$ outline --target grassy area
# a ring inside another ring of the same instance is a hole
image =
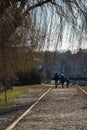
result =
[[[42,85],[38,84],[40,85],[31,85],[19,87],[14,87],[13,92],[10,90],[7,91],[7,96],[8,100],[7,98],[7,103],[5,103],[5,99],[4,94],[5,96],[4,92],[2,93],[0,93],[0,107],[6,106],[12,104],[14,101],[14,99],[23,94],[27,94],[29,92],[29,88],[36,89],[47,89],[50,87]]]
[[[28,93],[28,91],[29,87],[14,87],[13,91],[9,90],[7,92],[7,103],[5,103],[4,95],[4,91],[3,93],[0,93],[0,107],[8,105],[13,103],[14,99],[18,97],[17,96],[27,93]]]
[[[87,94],[87,86],[81,86],[81,87]]]

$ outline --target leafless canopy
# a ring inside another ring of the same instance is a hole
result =
[[[33,50],[41,50],[45,48],[49,48],[50,46],[54,48],[59,48],[62,43],[62,40],[64,36],[65,31],[67,36],[68,41],[72,42],[72,40],[78,40],[80,44],[84,40],[82,39],[86,40],[87,24],[87,0],[0,0],[0,40],[1,60],[4,65],[6,65],[10,54],[8,54],[8,49],[10,49],[12,54],[13,47],[14,48],[25,47],[27,46],[30,52]],[[3,67],[3,65],[2,64],[1,71]]]
[[[24,24],[23,23],[25,19],[27,19],[27,23],[30,23],[28,24],[35,27],[33,28],[35,33],[39,31],[40,31],[39,38],[47,40],[47,41],[54,40],[53,38],[55,34],[57,38],[55,41],[56,44],[56,42],[61,40],[63,35],[63,30],[64,32],[66,22],[69,23],[70,23],[71,27],[69,28],[77,29],[78,34],[78,38],[83,30],[84,34],[86,30],[87,10],[87,0],[1,0],[0,3],[0,45],[3,50],[4,45],[2,44],[6,42],[7,42],[11,35],[21,26],[21,28]],[[50,34],[53,35],[51,38],[50,35]],[[29,16],[29,20],[28,18]],[[40,44],[40,41],[39,42]]]

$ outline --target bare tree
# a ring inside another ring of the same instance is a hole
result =
[[[65,27],[66,23],[70,23],[69,24],[68,28],[72,31],[68,34],[70,36],[69,41],[71,41],[71,39],[76,39],[81,41],[81,37],[83,38],[82,34],[82,30],[85,37],[86,31],[87,9],[86,4],[87,0],[39,0],[1,0],[0,3],[0,37],[1,63],[1,72],[4,70],[6,73],[8,66],[8,55],[10,56],[10,52],[9,55],[8,52],[10,47],[11,53],[12,53],[13,48],[21,46],[25,47],[28,43],[29,47],[29,51],[33,50],[37,48],[38,45],[39,49],[41,49],[45,44],[46,42],[48,49],[50,45],[51,46],[55,46],[55,48],[60,47],[59,44],[61,45],[62,43],[63,33],[66,28]],[[25,24],[28,23],[29,21],[29,24]]]
[[[52,15],[51,15],[52,17],[55,13],[56,12],[59,18],[59,22],[55,26],[60,30],[58,38],[59,39],[61,40],[62,36],[62,32],[64,27],[63,24],[65,21],[65,20],[72,23],[72,27],[75,28],[76,26],[74,25],[79,25],[78,29],[81,28],[86,30],[86,17],[87,15],[86,0],[67,0],[34,0],[36,1],[30,0],[24,0],[26,1],[20,0],[1,0],[0,5],[1,14],[0,17],[0,35],[1,39],[0,43],[1,49],[3,49],[8,40],[8,39],[13,32],[21,25],[22,25],[22,22],[25,17],[32,14],[33,11],[33,16],[36,16],[35,12],[35,11],[37,12],[39,11],[35,10],[38,6],[39,8],[40,6],[41,10],[39,9],[40,12],[42,9],[42,14],[45,14],[46,16],[48,10],[50,11],[50,15],[52,10]],[[52,18],[51,22],[52,21],[50,25],[49,24],[50,28],[54,22]],[[46,22],[42,19],[44,21],[43,26],[46,25],[46,26],[48,25],[44,23]],[[34,20],[33,22],[37,21],[36,20],[36,17],[32,20]],[[56,26],[60,23],[60,28]],[[49,27],[49,31],[52,31],[51,27],[50,29]],[[38,17],[41,18],[41,16]],[[4,26],[4,31],[3,29]],[[4,41],[4,45],[3,43]],[[2,32],[4,33],[1,33]]]

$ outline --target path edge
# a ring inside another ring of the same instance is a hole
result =
[[[43,96],[40,96],[38,100],[33,104],[20,116],[10,125],[4,130],[12,130],[23,117],[24,117],[35,107],[44,96],[52,90],[52,87],[47,90],[46,91],[46,92],[41,95]]]
[[[84,94],[87,98],[87,92],[80,87],[81,86],[76,86],[82,94]]]

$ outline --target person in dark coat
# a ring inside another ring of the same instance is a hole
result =
[[[55,84],[55,88],[57,88],[59,77],[57,73],[55,73],[54,76]]]
[[[66,82],[67,89],[69,86],[69,79],[67,77]]]
[[[65,80],[64,74],[61,74],[61,80],[62,88],[64,88],[64,84]]]

